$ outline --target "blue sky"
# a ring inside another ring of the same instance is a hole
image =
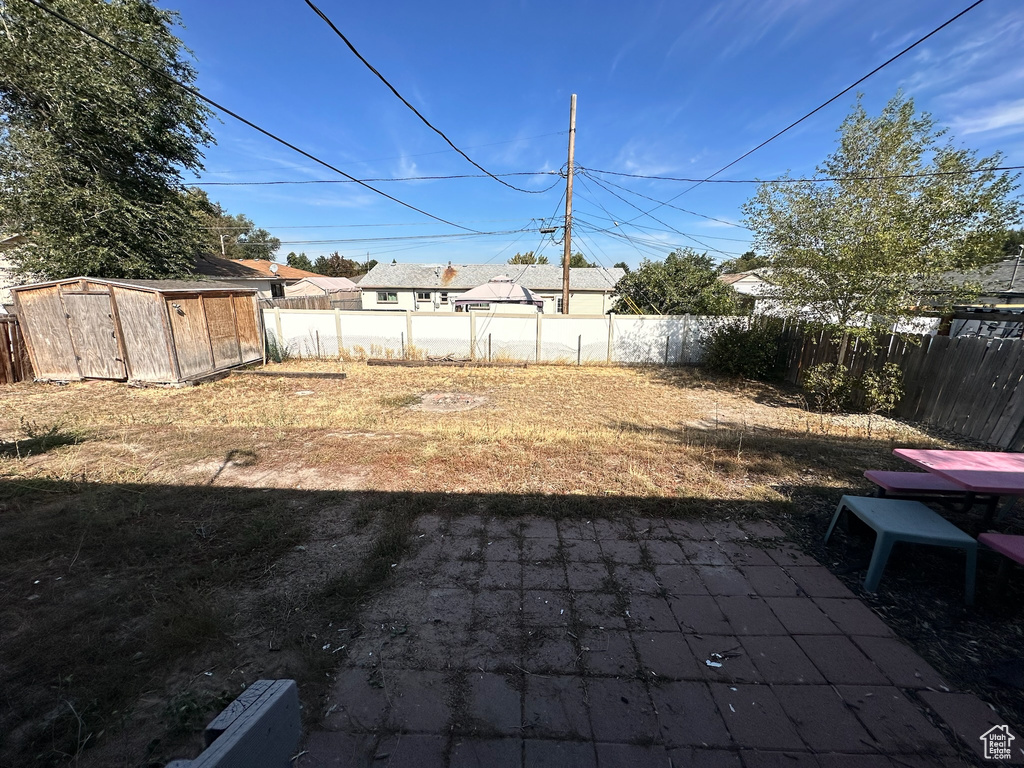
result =
[[[565,164],[570,93],[578,93],[576,163],[588,168],[639,174],[704,178],[821,103],[968,5],[968,0],[727,0],[720,2],[422,2],[360,3],[320,0],[318,5],[397,89],[474,160],[493,173],[556,171]],[[202,93],[352,175],[363,179],[479,173],[402,105],[301,0],[163,0],[160,5],[181,12],[179,35],[194,53]],[[564,183],[540,194],[525,194],[485,178],[375,183],[379,189],[469,230],[514,234],[472,235],[423,216],[352,184],[204,187],[230,213],[243,213],[284,241],[277,260],[292,250],[313,256],[337,250],[349,258],[412,262],[500,263],[516,252],[539,249],[556,263],[562,248],[537,232],[541,220],[562,222]],[[987,155],[1001,149],[1008,165],[1024,165],[1024,6],[1016,0],[989,0],[861,85],[866,106],[874,113],[901,87],[961,144]],[[754,185],[705,183],[672,203],[720,222],[663,206],[646,218],[628,202],[645,210],[682,192],[689,184],[605,176],[618,198],[587,178],[575,180],[575,248],[603,265],[662,257],[675,246],[691,246],[722,259],[748,249],[750,232],[735,226]],[[226,116],[210,122],[218,143],[207,150],[203,182],[321,180],[339,177]],[[852,92],[723,174],[722,179],[770,178],[785,172],[806,175],[834,148],[836,129],[855,101]],[[555,176],[516,176],[507,180],[526,189],[544,190],[556,182]]]

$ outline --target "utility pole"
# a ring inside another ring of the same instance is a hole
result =
[[[571,248],[572,206],[572,196],[574,161],[575,129],[576,113],[576,94],[572,94],[571,99],[568,150],[567,179],[564,231],[563,276],[562,301],[562,314],[569,314],[569,288]]]
[[[220,241],[221,247],[222,257],[226,256],[225,245],[224,241],[225,235],[221,233],[220,237]]]

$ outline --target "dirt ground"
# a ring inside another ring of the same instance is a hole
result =
[[[415,521],[424,515],[489,517],[737,519],[774,521],[857,591],[861,552],[852,538],[824,551],[816,543],[840,494],[868,490],[860,474],[867,468],[902,468],[891,455],[893,447],[948,445],[912,427],[878,417],[822,415],[808,412],[795,392],[704,377],[697,371],[592,367],[468,368],[388,368],[345,363],[346,380],[238,376],[185,389],[138,389],[108,382],[11,386],[0,391],[0,670],[0,765],[157,765],[198,752],[203,724],[247,684],[264,676],[297,678],[309,718],[315,717],[327,685],[348,651],[337,643],[340,630],[360,632],[362,605],[387,590],[395,568],[417,547]],[[1020,690],[983,672],[997,662],[1011,670],[1020,634],[1019,592],[1006,601],[983,596],[976,612],[963,610],[946,562],[938,556],[894,573],[871,604],[946,677],[996,700],[1021,723]],[[338,363],[287,363],[269,370],[336,371]],[[995,566],[983,562],[981,585]]]

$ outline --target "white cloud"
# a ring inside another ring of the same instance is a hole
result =
[[[955,134],[964,135],[996,131],[1003,133],[1013,133],[1024,132],[1024,98],[1013,101],[1002,102],[987,109],[977,111],[971,115],[958,118],[952,121],[952,127]]]

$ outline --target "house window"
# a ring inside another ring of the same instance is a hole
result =
[[[419,301],[431,301],[431,291],[416,291],[416,299]]]
[[[377,303],[381,304],[388,303],[398,303],[397,292],[377,292]]]
[[[441,292],[440,295],[440,303],[447,303],[449,295],[448,292]]]
[[[490,308],[490,304],[486,303],[478,303],[474,304],[469,304],[465,306],[466,311],[488,311]]]
[[[557,300],[556,311],[559,314],[563,312],[563,298],[559,297]]]
[[[279,283],[272,283],[270,287],[271,287],[271,297],[276,298],[284,297],[284,286]]]

